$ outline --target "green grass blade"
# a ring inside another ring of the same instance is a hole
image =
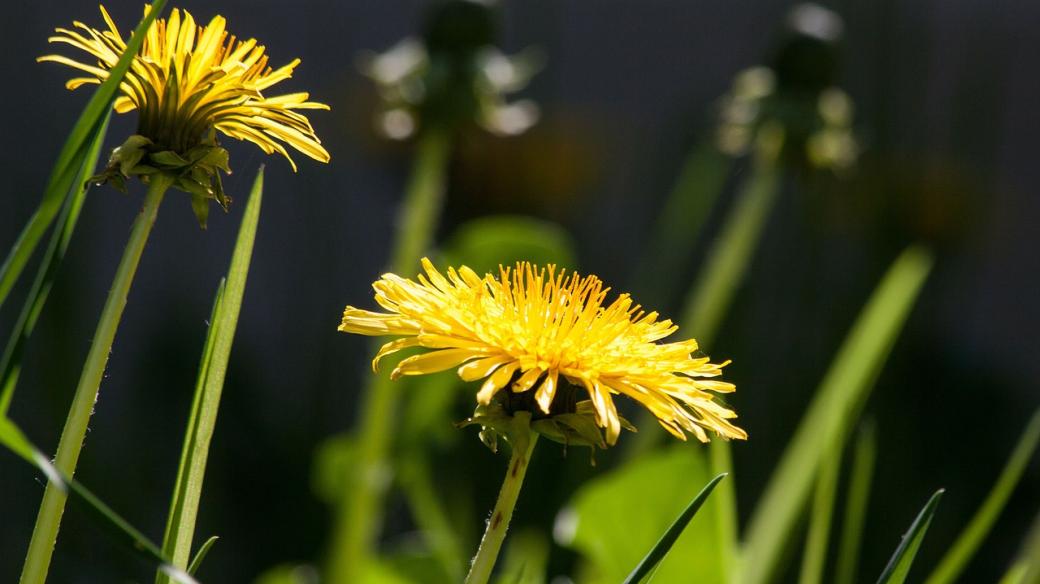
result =
[[[640,582],[664,559],[676,541],[704,503],[715,487],[727,475],[718,475],[709,482],[696,496],[643,559],[629,575],[625,580],[623,584],[636,584]]]
[[[944,490],[940,489],[931,497],[914,521],[879,578],[878,584],[902,584],[906,579],[915,556],[928,529]]]
[[[836,569],[835,584],[854,584],[858,562],[865,515],[868,503],[877,450],[876,433],[873,423],[866,423],[860,430],[857,436],[853,457],[840,543]]]
[[[188,566],[210,444],[215,428],[224,381],[245,288],[261,208],[263,185],[263,167],[256,176],[242,220],[226,281],[218,289],[197,382],[195,395],[187,429],[162,548],[177,567],[184,568]],[[167,582],[166,575],[159,573],[157,582]]]
[[[842,458],[842,448],[837,444],[826,453],[822,462],[814,492],[809,526],[799,580],[799,584],[821,584],[823,579],[837,484]]]
[[[89,187],[85,181],[93,174],[111,115],[110,111],[103,119],[103,123],[91,137],[86,155],[83,159],[69,195],[65,200],[58,218],[58,228],[54,230],[30,290],[0,361],[0,417],[7,414],[20,371],[21,355],[28,340],[31,335],[48,296],[58,268],[64,257],[76,225]]]
[[[973,517],[964,531],[942,559],[936,569],[926,581],[926,584],[947,584],[956,580],[992,528],[1040,443],[1040,409],[1031,418],[997,481],[982,505]]]
[[[790,534],[806,506],[825,449],[842,445],[913,305],[932,264],[931,255],[920,247],[909,247],[893,264],[862,311],[831,365],[752,515],[740,561],[742,581],[749,584],[761,584],[773,577]]]
[[[183,584],[198,584],[195,580],[181,570],[174,568],[156,545],[103,502],[87,488],[58,470],[24,435],[22,431],[12,421],[5,417],[0,417],[0,443],[44,474],[48,481],[72,495],[75,500],[81,503],[94,519],[96,523],[109,531],[135,555],[170,575],[173,581]]]
[[[207,556],[214,544],[219,540],[219,536],[212,536],[207,539],[199,549],[189,565],[188,569],[188,573],[193,576],[196,574],[202,563]]]
[[[119,86],[134,57],[143,43],[144,33],[164,7],[167,0],[155,0],[149,13],[139,24],[116,65],[110,70],[108,78],[97,88],[78,119],[62,148],[48,181],[40,205],[19,236],[0,269],[0,307],[16,282],[43,235],[58,213],[65,197],[72,187],[76,176],[84,158],[89,156],[89,145],[93,137],[104,124],[119,90]]]
[[[1023,542],[1020,550],[1006,573],[1001,579],[999,584],[1040,584],[1040,513],[1035,518],[1029,532]]]

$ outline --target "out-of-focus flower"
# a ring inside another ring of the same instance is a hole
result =
[[[536,104],[531,100],[507,101],[506,96],[524,88],[541,64],[536,52],[529,50],[515,56],[507,56],[492,45],[495,37],[494,8],[490,3],[471,0],[451,0],[436,6],[422,39],[406,38],[382,54],[362,55],[361,70],[376,83],[384,105],[376,121],[380,132],[393,139],[406,139],[423,127],[434,125],[453,126],[474,121],[488,131],[500,135],[516,135],[524,132],[537,121],[539,112]]]
[[[421,375],[455,368],[464,381],[485,380],[476,395],[478,410],[472,421],[488,427],[520,410],[531,412],[535,429],[561,442],[614,445],[624,424],[613,401],[613,395],[624,394],[650,410],[665,429],[682,440],[689,431],[702,441],[708,441],[707,429],[724,438],[746,439],[746,433],[730,422],[737,414],[715,400],[714,394],[734,391],[733,384],[717,380],[723,366],[698,353],[698,343],[693,339],[669,343],[657,342],[678,330],[669,320],[659,321],[657,312],[646,313],[625,293],[606,305],[607,289],[598,278],[524,263],[481,277],[467,267],[448,269],[446,278],[425,257],[422,262],[425,273],[412,280],[388,273],[374,283],[375,299],[387,312],[374,312],[347,306],[339,331],[368,335],[402,337],[383,345],[373,362],[374,369],[385,356],[415,346],[433,350],[401,360],[390,376]]]
[[[310,101],[306,92],[269,96],[263,92],[289,77],[300,62],[298,58],[277,69],[269,67],[265,48],[254,39],[238,40],[227,31],[224,17],[217,15],[205,26],[198,25],[190,13],[174,9],[168,20],[158,18],[149,29],[139,54],[133,59],[113,108],[121,114],[139,109],[138,132],[113,152],[108,171],[97,179],[109,179],[122,188],[125,178],[166,172],[177,175],[175,186],[192,194],[196,212],[204,222],[207,198],[227,204],[216,170],[230,172],[227,152],[217,144],[215,132],[254,143],[268,154],[280,153],[297,169],[283,143],[316,160],[327,162],[330,155],[321,145],[307,117],[295,110],[330,109],[324,104]],[[88,74],[68,80],[66,87],[71,90],[86,84],[101,84],[126,48],[126,43],[103,5],[100,10],[108,29],[98,30],[76,21],[72,29],[58,28],[49,41],[75,46],[98,60],[94,63],[82,62],[60,55],[47,55],[37,59],[64,64]]]
[[[734,80],[731,90],[721,98],[716,143],[721,151],[734,156],[743,155],[755,148],[762,129],[768,127],[770,132],[783,131],[783,152],[812,167],[841,171],[855,164],[860,148],[852,129],[854,104],[846,93],[833,85],[837,70],[836,44],[840,39],[843,26],[840,18],[834,13],[816,4],[799,4],[789,12],[787,35],[770,67],[758,66],[740,72]]]

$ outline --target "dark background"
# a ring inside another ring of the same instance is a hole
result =
[[[1037,141],[1040,134],[1040,77],[1036,73],[1040,4],[1013,0],[884,1],[830,3],[846,19],[843,84],[857,104],[857,127],[868,148],[857,172],[843,180],[789,181],[745,284],[711,354],[736,362],[726,371],[740,389],[733,401],[752,440],[735,446],[740,507],[750,510],[833,353],[874,284],[904,244],[920,239],[933,243],[938,263],[867,407],[880,429],[879,459],[861,562],[865,581],[875,577],[922,502],[939,485],[948,489],[918,562],[932,566],[985,495],[1030,414],[1040,402],[1040,276]],[[208,582],[246,582],[274,563],[320,559],[329,525],[328,509],[311,494],[312,454],[322,440],[350,427],[366,362],[364,340],[335,333],[344,303],[370,306],[370,285],[387,261],[395,211],[408,167],[409,149],[385,143],[372,132],[373,90],[355,66],[360,50],[383,50],[418,28],[423,2],[179,1],[203,22],[219,10],[236,34],[263,39],[276,66],[298,55],[304,61],[284,91],[307,90],[334,109],[309,116],[333,159],[327,167],[298,155],[299,174],[250,145],[230,144],[235,172],[224,188],[243,199],[259,163],[268,163],[260,229],[203,496],[198,536],[222,535],[205,568]],[[616,283],[629,282],[653,219],[689,147],[709,131],[711,105],[740,69],[763,62],[790,2],[731,2],[527,0],[504,5],[503,46],[509,53],[534,44],[543,50],[548,64],[524,95],[541,103],[543,122],[526,136],[506,140],[468,135],[453,162],[443,235],[465,218],[505,211],[533,214],[562,223],[576,239],[581,269]],[[155,539],[161,536],[213,292],[228,263],[242,207],[211,215],[209,230],[199,231],[185,195],[171,193],[164,204],[125,312],[77,476]],[[106,187],[92,191],[64,266],[32,344],[10,415],[42,449],[53,451],[107,289],[139,203],[140,187],[127,196]],[[76,20],[101,25],[94,2],[10,2],[0,43],[4,90],[0,95],[0,149],[7,194],[0,198],[0,248],[7,249],[37,204],[48,170],[90,90],[64,91],[69,68],[33,62],[52,29]],[[148,569],[110,545],[81,512],[65,515],[51,582],[147,581]],[[42,491],[37,475],[11,455],[0,453],[0,582],[15,582]],[[1037,509],[1040,467],[1035,461],[963,581],[990,582],[1003,573]],[[126,35],[140,15],[140,1],[114,0],[106,4]],[[475,449],[474,474],[496,476],[502,460]],[[134,130],[134,115],[121,117],[109,132],[112,146]],[[0,315],[1,330],[10,330],[22,285]],[[402,513],[391,513],[391,535],[410,528]],[[494,485],[476,493],[477,508],[490,508]],[[535,486],[552,481],[534,468]]]

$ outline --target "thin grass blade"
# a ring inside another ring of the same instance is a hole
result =
[[[915,556],[927,531],[931,521],[935,513],[944,490],[940,488],[929,500],[914,521],[879,578],[878,584],[902,584],[906,579]]]
[[[40,240],[60,210],[63,200],[72,187],[84,158],[88,157],[92,138],[105,123],[125,74],[140,48],[147,30],[164,7],[167,0],[154,0],[151,9],[135,30],[118,62],[109,72],[108,78],[97,88],[78,119],[62,148],[48,181],[40,204],[19,236],[0,269],[0,307],[16,282],[29,259],[33,254]]]
[[[177,567],[188,567],[210,445],[215,428],[223,386],[242,302],[258,224],[263,192],[263,168],[261,167],[254,182],[243,216],[226,281],[218,287],[198,377],[164,538],[163,549]],[[168,581],[166,575],[159,573],[156,580],[161,584]]]
[[[821,584],[823,579],[837,484],[842,458],[842,448],[836,445],[826,453],[819,472],[813,498],[810,520],[799,580],[799,584]]]
[[[196,574],[202,563],[207,556],[214,544],[219,540],[219,536],[212,536],[207,539],[199,549],[189,565],[188,569],[188,573],[193,576]]]
[[[1000,580],[999,584],[1040,584],[1040,513],[1035,518],[1029,532],[1023,542],[1020,550],[1006,573]]]
[[[698,493],[687,507],[662,536],[655,545],[624,581],[624,584],[638,584],[663,560],[683,531],[696,514],[716,486],[727,475],[721,474],[714,478]]]
[[[98,525],[112,533],[115,539],[137,557],[169,574],[173,581],[182,584],[198,584],[196,580],[181,570],[174,568],[168,559],[155,544],[114,511],[83,485],[60,472],[25,436],[19,427],[6,417],[0,417],[0,443],[25,461],[38,469],[49,481],[70,494],[72,498],[82,504]]]
[[[20,371],[21,357],[24,347],[31,335],[48,296],[58,269],[63,259],[79,217],[89,186],[86,181],[94,171],[111,115],[110,111],[92,136],[69,195],[65,200],[58,218],[58,228],[54,230],[30,290],[0,361],[0,416],[4,416],[9,409]]]
[[[926,584],[947,584],[956,580],[992,528],[1040,443],[1040,409],[1031,418],[997,481],[982,505],[973,517],[964,531],[942,559],[935,570],[926,581]]]
[[[788,537],[805,508],[825,450],[843,444],[913,305],[932,265],[931,254],[915,245],[903,252],[890,268],[864,308],[831,365],[752,515],[740,560],[741,580],[748,584],[761,584],[773,578]]]
[[[854,584],[858,561],[864,522],[876,457],[877,444],[874,423],[865,423],[857,434],[853,457],[841,537],[837,562],[835,584]]]

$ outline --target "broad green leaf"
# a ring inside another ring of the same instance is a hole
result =
[[[51,173],[40,204],[19,236],[0,269],[0,307],[6,299],[43,235],[58,213],[63,201],[72,188],[84,159],[89,157],[90,143],[105,123],[125,74],[144,41],[144,33],[164,7],[167,0],[154,0],[148,15],[144,17],[134,32],[118,62],[109,72],[108,78],[97,88],[78,119],[66,140]]]
[[[519,261],[528,261],[540,265],[553,264],[570,269],[577,267],[573,242],[565,230],[556,224],[533,218],[521,216],[502,215],[485,217],[469,221],[458,228],[449,238],[443,247],[443,254],[450,265],[467,265],[479,274],[489,272],[497,274],[499,265],[509,266]]]
[[[213,546],[219,539],[219,536],[212,536],[206,540],[196,553],[188,568],[188,573],[193,576],[197,573],[202,563],[205,559]]]
[[[925,584],[945,584],[956,581],[959,576],[991,529],[999,516],[1037,448],[1040,438],[1040,409],[1031,418],[997,481],[985,500],[956,542],[949,550]]]
[[[878,584],[902,584],[906,579],[915,556],[928,529],[944,490],[940,489],[932,496],[915,519],[909,530],[903,537],[900,543],[885,569],[879,578]]]
[[[586,563],[583,576],[576,580],[582,583],[616,583],[624,580],[685,508],[695,490],[712,479],[703,446],[688,444],[677,444],[628,461],[622,466],[585,483],[557,518],[553,533],[557,542],[580,552]],[[712,546],[707,545],[715,536],[713,510],[709,504],[697,514],[674,544],[672,551],[659,565],[655,574],[659,582],[689,582],[692,566],[696,569],[697,583],[720,583],[720,560]]]
[[[198,375],[195,394],[187,428],[165,534],[163,549],[176,565],[186,569],[188,565],[211,440],[215,429],[222,391],[243,297],[260,214],[263,186],[263,166],[257,173],[243,216],[226,281],[221,283],[218,289]],[[160,573],[156,576],[159,583],[167,581],[166,576]]]
[[[752,515],[740,561],[740,580],[746,584],[762,584],[775,577],[781,554],[806,506],[826,449],[843,445],[914,303],[932,264],[931,255],[920,247],[910,247],[894,262],[866,305],[839,350],[791,441],[787,447]]]
[[[703,488],[662,536],[657,543],[629,575],[623,584],[637,584],[643,581],[669,553],[677,540],[704,503],[716,485],[726,476],[718,475]],[[689,565],[688,572],[696,573],[697,565]]]
[[[110,116],[110,112],[93,134],[69,195],[62,206],[58,219],[58,227],[54,230],[31,287],[0,362],[0,416],[5,415],[9,408],[20,372],[22,352],[34,329],[48,296],[58,269],[63,259],[79,217],[88,189],[86,179],[93,173],[107,129]]]
[[[814,492],[807,536],[799,580],[799,584],[822,584],[826,561],[837,483],[842,459],[840,446],[835,446],[825,454],[817,480]]]
[[[182,570],[174,567],[169,560],[155,544],[130,524],[79,482],[70,478],[54,466],[25,436],[18,426],[7,417],[0,417],[0,443],[5,447],[36,468],[56,487],[70,494],[93,518],[97,524],[107,530],[133,554],[165,573],[175,582],[182,584],[198,584],[193,578]]]
[[[873,423],[865,423],[857,434],[848,489],[836,570],[835,584],[854,584],[859,555],[865,515],[867,507],[877,448],[875,431]]]

